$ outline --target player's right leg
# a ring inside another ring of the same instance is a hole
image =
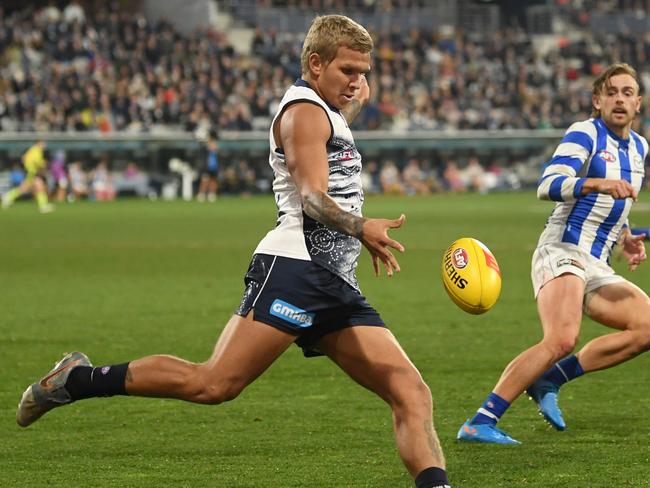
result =
[[[125,364],[93,368],[87,358],[79,352],[67,356],[39,382],[32,385],[25,391],[17,410],[17,422],[25,428],[53,408],[81,399],[122,394],[138,396],[173,398],[204,404],[218,404],[234,398],[273,363],[295,340],[295,336],[255,321],[250,313],[245,317],[234,315],[224,329],[209,360],[200,364],[192,363],[176,357],[161,355],[145,357]]]
[[[44,178],[38,175],[34,178],[33,183],[34,195],[41,213],[50,213],[54,211],[54,207],[48,202],[47,187]]]
[[[217,343],[210,359],[204,363],[197,364],[168,356],[151,356],[131,362],[126,378],[126,390],[129,395],[175,398],[192,402],[208,404],[217,404],[233,399],[248,385],[266,370],[295,340],[295,336],[254,320],[252,311],[245,317],[234,315],[226,326]]]
[[[472,419],[464,423],[457,435],[459,440],[479,442],[513,444],[518,442],[496,428],[496,424],[511,404],[527,387],[535,382],[554,362],[570,353],[576,345],[582,317],[582,303],[584,291],[584,281],[578,276],[571,274],[564,274],[546,283],[537,296],[538,309],[544,333],[542,340],[516,357],[505,369],[494,389]]]
[[[433,426],[431,392],[418,371],[389,330],[383,327],[353,326],[325,335],[318,344],[318,348],[335,362],[355,381],[375,393],[390,405],[393,415],[393,422],[397,445],[401,457],[407,469],[416,481],[417,486],[440,487],[448,486],[445,470],[445,459],[437,436]]]

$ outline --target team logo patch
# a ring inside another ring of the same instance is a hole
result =
[[[107,375],[111,368],[110,366],[105,366],[101,368],[101,371],[102,375]]]
[[[644,169],[643,160],[640,155],[636,155],[633,160],[635,168],[638,170],[642,170]]]
[[[557,261],[556,266],[556,267],[560,268],[564,266],[573,266],[579,269],[583,270],[585,269],[583,265],[579,262],[571,258],[562,258]]]
[[[270,314],[280,318],[296,326],[304,328],[309,327],[313,324],[315,313],[310,313],[296,306],[283,301],[279,299],[275,299],[271,305],[269,312]]]
[[[611,163],[616,161],[616,156],[610,152],[606,150],[601,150],[598,154],[599,157],[605,161]]]
[[[452,256],[454,267],[458,269],[464,269],[468,264],[469,259],[468,258],[468,254],[466,250],[462,248],[459,248],[454,251]]]

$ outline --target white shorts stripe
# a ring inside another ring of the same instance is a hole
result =
[[[272,263],[265,279],[264,282],[260,288],[256,297],[252,304],[251,309],[255,307],[255,305],[263,290],[271,274],[277,258],[277,256],[274,256]]]

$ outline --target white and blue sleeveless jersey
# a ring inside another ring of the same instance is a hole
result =
[[[617,200],[609,195],[594,192],[586,195],[580,195],[586,178],[602,178],[628,181],[638,192],[642,186],[644,175],[644,161],[648,151],[648,141],[632,130],[629,139],[622,139],[610,130],[600,118],[577,122],[570,126],[543,172],[537,191],[539,199],[558,201],[548,220],[545,229],[540,237],[538,245],[561,242],[575,244],[598,259],[607,262],[623,226],[627,224],[627,218],[633,202],[631,198]]]
[[[303,80],[299,79],[284,95],[270,129],[270,153],[269,162],[274,174],[273,189],[278,210],[277,226],[267,234],[258,245],[254,253],[267,254],[312,261],[336,274],[358,290],[358,285],[355,272],[362,245],[359,240],[331,229],[304,214],[300,194],[287,167],[284,153],[274,140],[273,125],[286,108],[295,103],[313,103],[323,108],[331,124],[331,136],[326,146],[329,169],[327,194],[347,212],[360,216],[364,197],[361,180],[361,158],[346,120],[339,110],[329,105]]]

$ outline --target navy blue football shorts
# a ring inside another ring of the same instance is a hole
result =
[[[323,355],[317,348],[318,341],[327,334],[349,327],[359,325],[387,327],[378,313],[356,289],[330,271],[310,261],[263,254],[254,254],[244,280],[246,288],[239,308],[234,312],[238,315],[245,316],[253,309],[253,319],[298,337],[295,343],[301,347],[305,356],[310,357]]]

